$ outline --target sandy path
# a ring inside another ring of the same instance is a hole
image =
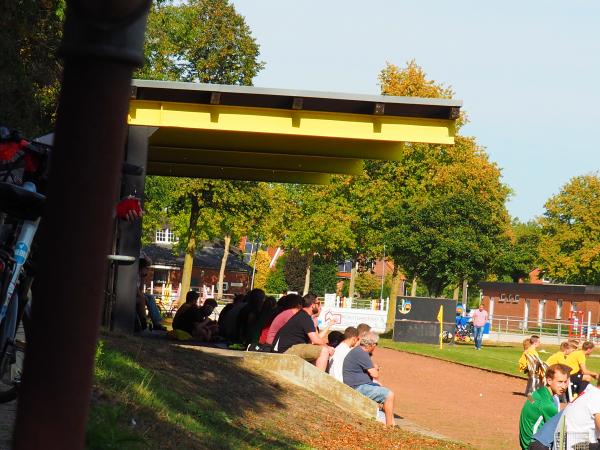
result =
[[[374,354],[374,361],[382,367],[381,376],[382,384],[390,387],[396,394],[396,413],[401,416],[417,424],[435,431],[450,438],[461,441],[482,449],[518,449],[518,419],[525,397],[518,394],[524,390],[525,381],[443,361],[382,348],[378,348]]]

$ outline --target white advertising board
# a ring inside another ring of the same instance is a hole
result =
[[[387,311],[331,307],[326,305],[322,309],[319,319],[319,324],[320,328],[325,327],[328,322],[332,322],[331,330],[338,330],[342,331],[349,326],[356,326],[361,323],[365,323],[371,326],[373,332],[378,333],[382,333],[386,331]]]

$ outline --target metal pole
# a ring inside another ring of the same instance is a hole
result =
[[[257,250],[255,253],[255,257],[254,259],[252,275],[251,280],[251,290],[254,289],[254,281],[256,268],[256,264],[258,256],[258,252],[260,245],[260,241],[259,241],[256,248]]]
[[[32,319],[12,446],[16,450],[47,449],[84,449],[85,432],[90,403],[95,348],[99,330],[107,263],[106,257],[111,247],[113,223],[114,200],[117,196],[126,135],[128,103],[131,90],[131,77],[134,67],[143,61],[143,40],[148,1],[104,2],[96,1],[68,2],[63,47],[65,64],[56,125],[55,142],[45,213],[39,235],[37,274],[33,291]],[[72,280],[67,291],[56,291],[56,281],[65,277],[67,269]]]
[[[385,275],[385,245],[384,243],[383,249],[382,268],[382,275],[381,286],[380,299],[383,300],[384,281]]]

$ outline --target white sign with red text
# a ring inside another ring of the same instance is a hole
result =
[[[332,324],[330,329],[343,331],[347,327],[352,326],[356,327],[359,323],[365,323],[371,326],[372,331],[376,333],[382,333],[386,331],[387,311],[383,311],[362,309],[344,308],[324,306],[318,319],[320,328],[324,328],[330,321]]]

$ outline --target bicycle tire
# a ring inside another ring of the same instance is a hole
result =
[[[18,394],[18,388],[23,367],[25,348],[16,341],[18,337],[24,338],[21,340],[26,342],[26,335],[25,322],[19,317],[15,326],[14,334],[6,336],[0,346],[0,404],[10,402],[17,398]],[[6,326],[7,321],[3,321],[1,328]],[[6,334],[0,332],[0,336]]]

